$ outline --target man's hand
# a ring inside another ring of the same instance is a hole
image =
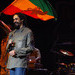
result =
[[[11,44],[12,42],[11,38],[8,42],[8,44]]]
[[[15,54],[15,50],[13,50],[8,53],[12,56],[16,55]]]

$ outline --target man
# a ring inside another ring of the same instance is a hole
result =
[[[27,66],[27,57],[26,59],[27,54],[33,51],[34,49],[32,44],[33,40],[33,36],[32,32],[29,28],[25,27],[26,23],[24,26],[24,22],[23,24],[25,18],[24,14],[20,13],[17,13],[13,15],[13,22],[15,25],[15,31],[14,29],[11,33],[10,31],[8,43],[7,46],[7,48],[6,48],[9,52],[9,56],[8,60],[7,67],[10,71],[10,75],[25,75]],[[13,44],[14,42],[14,46],[10,46],[10,44]],[[12,50],[9,49],[10,47],[11,49]]]

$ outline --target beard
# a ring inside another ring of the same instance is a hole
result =
[[[17,29],[21,28],[20,27],[20,23],[16,22],[14,24],[14,28]]]

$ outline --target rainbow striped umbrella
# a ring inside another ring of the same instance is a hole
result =
[[[47,20],[56,18],[56,14],[52,6],[50,5],[52,4],[48,4],[50,3],[46,0],[16,0],[14,1],[1,12],[8,15],[12,15],[19,12],[23,13],[32,17],[36,19],[40,19],[44,21],[48,21]]]

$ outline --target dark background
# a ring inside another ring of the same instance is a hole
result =
[[[52,69],[52,71],[57,69],[59,63],[62,62],[66,63],[67,64],[74,62],[75,62],[75,58],[73,55],[72,57],[64,55],[65,54],[60,53],[59,49],[60,51],[60,49],[64,49],[73,53],[74,55],[75,51],[75,10],[74,12],[75,8],[75,0],[47,0],[51,3],[55,10],[58,16],[58,20],[56,22],[54,19],[46,21],[37,20],[28,16],[27,17],[27,23],[30,29],[31,28],[32,30],[34,35],[35,41],[35,47],[39,49],[40,49],[42,57],[41,61],[44,66],[44,68],[46,68],[50,70],[51,71]],[[7,25],[11,25],[12,27],[12,16],[8,16],[8,15],[1,14],[0,19],[0,20],[4,21]],[[12,2],[15,0],[0,0],[0,12],[5,8]],[[4,35],[6,34],[2,32],[4,31],[1,28],[0,30],[0,41],[2,40],[3,36]],[[66,43],[64,42],[70,42],[66,44],[62,44],[64,43]]]

